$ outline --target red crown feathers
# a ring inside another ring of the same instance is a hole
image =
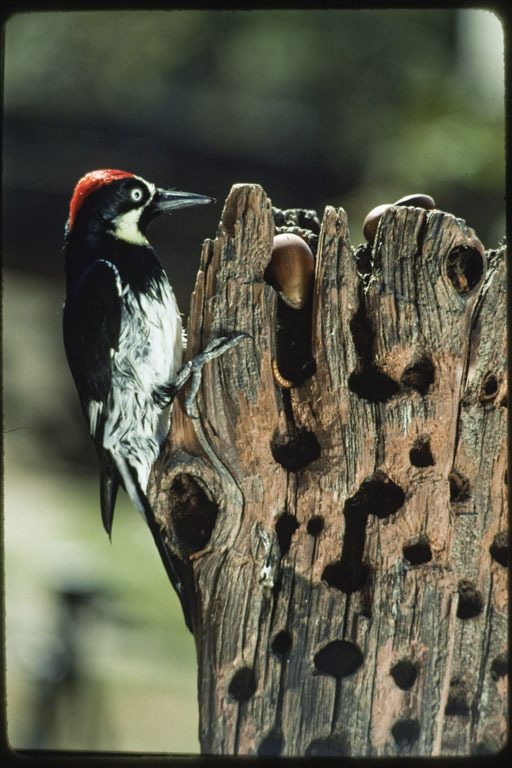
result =
[[[73,226],[76,215],[82,204],[89,194],[103,185],[108,184],[117,179],[135,176],[131,173],[114,169],[103,169],[90,172],[84,175],[77,183],[70,203],[68,225],[69,231]]]

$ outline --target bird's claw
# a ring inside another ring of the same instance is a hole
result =
[[[250,334],[244,332],[231,335],[224,335],[211,340],[202,352],[182,366],[173,382],[160,388],[154,395],[155,400],[160,403],[165,401],[169,405],[178,392],[191,377],[190,389],[185,400],[185,410],[188,416],[193,419],[199,419],[199,413],[192,410],[194,401],[200,386],[203,366],[209,361],[218,357],[236,345],[244,338],[251,338]]]

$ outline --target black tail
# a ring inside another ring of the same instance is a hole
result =
[[[147,521],[160,556],[168,577],[172,584],[180,600],[186,625],[188,629],[192,632],[192,628],[189,604],[188,598],[181,578],[178,571],[178,567],[179,559],[169,551],[165,543],[163,535],[159,526],[154,517],[146,499],[147,509]]]
[[[109,538],[111,538],[111,533],[115,506],[119,485],[119,475],[111,459],[106,452],[104,452],[100,459],[100,497],[102,521]]]
[[[162,531],[154,516],[148,500],[141,488],[135,471],[124,458],[117,456],[115,462],[107,455],[101,463],[101,506],[103,523],[110,537],[118,487],[121,481],[133,504],[142,514],[150,530],[168,577],[176,592],[179,597],[187,627],[192,632],[189,603],[182,579],[179,573],[179,558],[172,554],[166,545]]]

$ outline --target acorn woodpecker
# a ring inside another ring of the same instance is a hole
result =
[[[211,197],[160,188],[131,173],[109,169],[89,172],[78,181],[71,200],[64,241],[66,288],[63,323],[65,349],[85,417],[99,457],[101,511],[104,526],[110,537],[117,493],[120,484],[148,524],[168,574],[181,599],[187,623],[190,627],[184,591],[177,569],[177,560],[167,548],[146,496],[149,474],[168,432],[172,399],[191,375],[193,380],[185,408],[191,416],[191,402],[198,388],[202,366],[240,341],[247,333],[215,338],[201,354],[181,368],[184,338],[180,313],[168,278],[146,236],[147,227],[156,216],[181,208],[213,202]]]

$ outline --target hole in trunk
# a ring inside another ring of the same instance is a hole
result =
[[[482,277],[484,267],[482,255],[478,249],[465,245],[459,245],[451,250],[446,259],[446,272],[447,276],[457,293],[464,295],[473,289],[480,281]]]
[[[292,645],[292,639],[290,634],[287,630],[282,630],[275,635],[272,641],[271,647],[274,654],[282,659],[286,657],[289,653],[291,649]]]
[[[463,681],[459,677],[454,677],[450,682],[450,686],[447,701],[445,708],[445,716],[463,716],[469,714],[469,707],[467,697],[468,696],[466,687]]]
[[[399,385],[391,378],[375,365],[370,365],[359,371],[355,371],[351,373],[348,379],[348,385],[351,390],[362,399],[372,402],[384,402],[391,398],[399,389]]]
[[[428,539],[424,534],[421,534],[408,540],[403,547],[403,557],[412,565],[419,565],[428,562],[432,559],[432,554],[430,545]]]
[[[412,718],[404,717],[396,721],[391,728],[391,733],[395,742],[399,746],[405,746],[409,745],[417,740],[419,736],[420,729],[418,720]]]
[[[501,565],[508,568],[509,558],[508,531],[500,531],[494,536],[493,541],[490,547],[490,553],[493,559]]]
[[[363,655],[360,649],[354,644],[345,640],[337,640],[329,643],[316,653],[314,657],[314,664],[318,673],[329,675],[339,679],[352,675],[362,664],[363,660]]]
[[[467,500],[469,497],[469,480],[456,470],[452,470],[448,476],[450,491],[450,502],[461,502]]]
[[[405,496],[404,491],[381,470],[377,470],[374,474],[365,479],[358,490],[355,495],[347,500],[345,507],[346,512],[354,510],[354,511],[363,510],[368,514],[373,514],[380,518],[385,518],[395,513],[403,504],[405,500]]]
[[[466,620],[477,616],[482,612],[483,606],[483,598],[481,592],[477,589],[473,583],[464,579],[459,581],[458,586],[458,598],[457,617]]]
[[[307,531],[311,536],[316,537],[320,535],[324,528],[324,517],[316,515],[311,517],[307,525]]]
[[[421,435],[414,441],[409,454],[411,465],[419,467],[424,467],[431,466],[435,464],[430,447],[430,441],[428,437],[429,436]]]
[[[364,563],[358,563],[356,559],[351,560],[345,552],[345,545],[344,548],[344,553],[341,560],[336,561],[326,566],[322,574],[322,578],[328,585],[338,589],[346,594],[350,594],[361,589],[367,583],[370,571],[368,564]]]
[[[229,685],[228,692],[233,699],[239,702],[247,701],[254,693],[256,689],[256,685],[253,670],[246,666],[238,670],[233,676]]]
[[[396,685],[403,690],[407,690],[411,688],[417,678],[418,670],[418,664],[410,659],[404,658],[395,663],[390,670],[390,673],[393,678]]]
[[[301,427],[295,436],[289,437],[282,437],[275,435],[271,443],[271,452],[274,459],[285,469],[289,471],[295,472],[305,467],[317,459],[320,454],[320,446],[314,434],[306,429]]]
[[[423,356],[422,358],[404,370],[400,380],[403,385],[414,389],[424,396],[428,391],[435,378],[435,371],[434,366],[430,358]]]
[[[491,665],[491,676],[495,681],[499,678],[503,677],[508,674],[508,654],[504,652],[496,656],[493,661]]]
[[[314,739],[308,746],[305,751],[305,757],[333,757],[350,756],[350,751],[347,742],[343,737],[334,734],[327,737]]]
[[[273,729],[264,737],[259,746],[257,752],[258,756],[279,756],[282,752],[284,745],[284,740],[282,732],[276,729]]]
[[[176,476],[171,485],[169,493],[171,513],[171,517],[175,532],[185,552],[190,553],[203,549],[210,539],[214,528],[218,513],[218,506],[214,501],[210,500],[201,486],[194,477],[185,473]]]
[[[275,528],[282,557],[289,551],[293,534],[299,526],[296,517],[287,512],[285,512],[280,515],[275,524]]]
[[[478,398],[480,402],[490,402],[496,397],[498,390],[498,380],[496,376],[492,373],[488,373],[484,378],[481,384],[480,390]]]

